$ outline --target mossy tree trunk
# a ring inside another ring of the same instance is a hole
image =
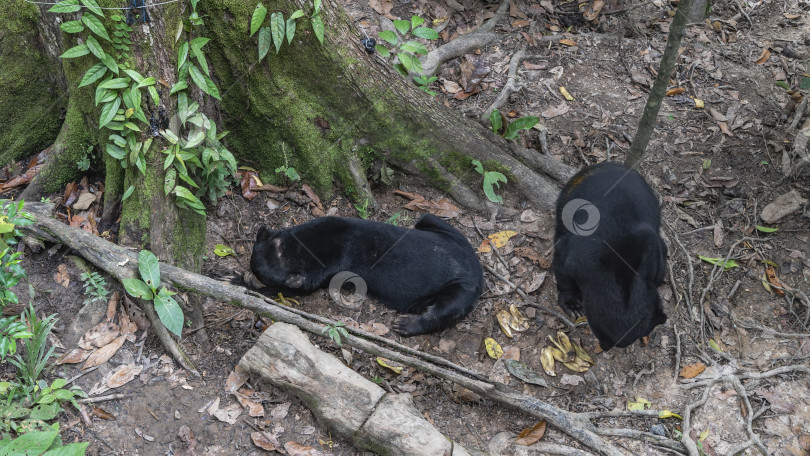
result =
[[[222,99],[221,103],[193,87],[189,96],[199,101],[205,114],[219,125],[218,131],[229,130],[225,144],[241,163],[259,168],[265,180],[279,179],[272,171],[282,165],[294,167],[322,196],[329,196],[335,183],[359,201],[370,197],[366,175],[375,160],[427,179],[466,206],[485,211],[481,188],[481,177],[472,170],[470,159],[480,159],[487,169],[501,171],[536,208],[549,208],[558,194],[558,185],[572,173],[570,169],[535,151],[519,147],[444,106],[397,73],[377,54],[367,54],[360,44],[360,34],[335,0],[324,0],[320,14],[326,27],[323,45],[316,39],[309,18],[314,8],[310,0],[280,0],[268,5],[270,12],[283,12],[285,18],[298,9],[304,10],[292,43],[285,43],[277,54],[273,48],[263,62],[258,62],[257,37],[249,37],[249,23],[258,0],[201,0],[197,7],[206,24],[193,33],[212,39],[204,49]],[[121,206],[121,239],[131,245],[148,248],[166,261],[199,272],[205,244],[205,218],[190,211],[178,209],[164,193],[163,153],[168,143],[156,135],[147,156],[146,176],[142,176],[132,165],[125,172],[104,152],[106,177],[105,216],[114,221],[123,190],[132,185],[136,190]],[[38,22],[30,5],[21,3],[32,14],[26,19],[31,28],[36,23],[42,45],[22,52],[39,51],[39,58],[56,66],[52,72],[66,91],[66,109],[60,133],[54,137],[50,161],[25,196],[38,199],[38,193],[54,191],[78,174],[75,164],[88,145],[103,151],[109,134],[98,130],[100,110],[94,103],[94,85],[78,88],[78,82],[94,62],[92,55],[60,61],[57,56],[78,42],[77,35],[65,35],[59,28],[60,22],[77,19],[79,13],[57,15],[40,8]],[[150,8],[151,22],[134,24],[131,34],[131,66],[145,76],[151,76],[160,81],[160,104],[155,106],[149,96],[143,96],[142,107],[149,117],[164,109],[173,131],[177,131],[177,96],[170,96],[168,88],[177,83],[177,48],[188,32],[179,30],[190,11],[190,5],[180,1]],[[101,1],[102,6],[124,6],[121,0]],[[139,139],[145,140],[151,133],[144,131]],[[0,77],[7,70],[0,66]]]

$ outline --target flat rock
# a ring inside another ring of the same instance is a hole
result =
[[[807,199],[801,197],[795,189],[778,197],[764,208],[760,214],[760,218],[766,223],[773,223],[788,215],[800,209],[802,204],[807,203]]]

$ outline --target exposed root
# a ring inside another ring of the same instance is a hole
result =
[[[160,320],[153,306],[147,301],[139,299],[134,299],[137,303],[139,307],[149,319],[158,337],[162,344],[176,361],[184,368],[199,378],[200,374],[192,362],[172,336]],[[123,277],[116,277],[120,279]]]
[[[422,75],[427,76],[433,75],[443,63],[454,58],[459,57],[477,48],[484,47],[498,36],[492,32],[497,22],[505,16],[509,8],[510,0],[503,0],[493,17],[484,24],[472,32],[464,35],[429,52],[422,64],[423,68]]]
[[[380,207],[379,206],[371,191],[370,185],[366,176],[366,171],[356,153],[353,152],[348,154],[348,169],[358,195],[358,201],[363,203],[367,202],[368,207],[376,209]]]

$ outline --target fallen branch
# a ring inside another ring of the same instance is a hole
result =
[[[499,20],[505,16],[510,4],[510,0],[503,0],[501,4],[493,16],[484,24],[472,32],[462,36],[429,52],[422,64],[423,69],[422,76],[431,76],[438,70],[439,66],[448,60],[464,55],[474,49],[484,47],[498,36],[492,31]]]
[[[471,375],[468,370],[447,361],[438,364],[428,360],[432,356],[412,349],[406,355],[401,349],[401,345],[384,338],[372,340],[360,336],[358,331],[347,327],[349,335],[341,340],[344,344],[374,355],[381,356],[462,386],[482,396],[501,403],[539,419],[543,419],[591,450],[603,455],[618,456],[625,453],[601,437],[616,435],[642,439],[660,446],[682,452],[683,447],[675,441],[662,437],[630,430],[614,429],[597,426],[590,421],[610,416],[610,411],[603,415],[593,412],[586,414],[569,412],[502,384],[481,380],[480,374]],[[247,290],[169,265],[160,263],[161,281],[227,302],[234,306],[244,308],[278,321],[289,323],[319,337],[327,337],[323,332],[325,318],[317,317],[279,305],[270,299],[257,297]],[[52,204],[28,203],[25,208],[37,218],[36,223],[22,228],[31,233],[44,230],[49,238],[56,239],[80,253],[83,257],[118,280],[133,277],[138,273],[136,253],[79,229],[68,226],[51,217]],[[649,412],[643,413],[628,413],[628,416],[649,416]]]

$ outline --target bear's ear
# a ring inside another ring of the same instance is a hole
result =
[[[262,225],[257,232],[256,241],[260,241],[266,239],[272,235],[274,230],[270,230],[267,226],[263,225]]]

